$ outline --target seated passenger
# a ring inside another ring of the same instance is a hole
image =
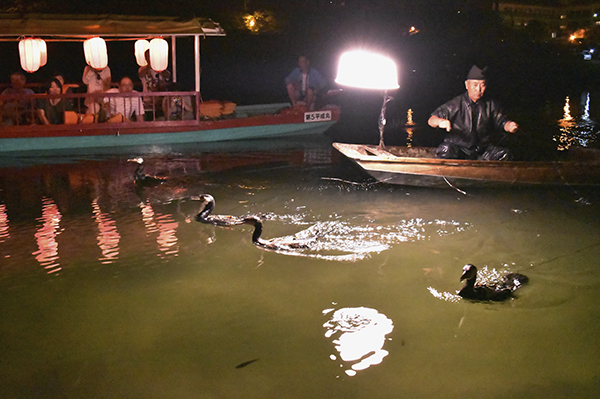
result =
[[[2,124],[6,126],[15,125],[21,125],[33,123],[31,103],[31,99],[22,98],[24,99],[12,99],[4,101],[0,100],[2,119]],[[35,93],[30,89],[25,88],[26,78],[22,72],[17,71],[10,76],[11,86],[3,91],[2,95],[32,95]]]
[[[293,70],[285,79],[286,89],[292,106],[304,104],[308,110],[314,109],[314,104],[320,91],[326,86],[326,81],[317,70],[310,67],[310,62],[306,56],[300,56],[298,60],[298,67]]]
[[[79,85],[75,84],[66,83],[62,74],[57,72],[53,76],[53,78],[57,79],[60,83],[62,86],[62,93],[65,94],[73,94],[73,89],[79,87]],[[72,107],[75,102],[76,104],[78,99],[74,98],[64,98],[63,100],[71,104]]]
[[[144,107],[141,97],[112,97],[104,99],[107,110],[107,122],[130,122],[135,118],[136,121],[140,122],[144,120]],[[138,92],[133,90],[133,81],[128,77],[123,77],[119,83],[119,89],[108,89],[107,93],[136,93]]]
[[[171,76],[170,72],[166,70],[159,72],[151,68],[149,50],[145,51],[145,58],[148,64],[139,68],[138,75],[142,83],[143,92],[162,92],[167,91]],[[144,106],[147,114],[145,119],[150,121],[161,118],[162,119],[165,115],[163,111],[163,97],[155,96],[147,96],[143,98]]]
[[[42,124],[48,125],[51,124],[65,124],[65,111],[73,111],[71,102],[61,98],[44,98],[38,100],[36,107],[37,109],[37,114]],[[48,85],[46,93],[48,94],[55,95],[62,93],[62,84],[58,79],[53,78]]]
[[[53,77],[57,79],[61,83],[62,87],[62,90],[63,94],[72,93],[73,93],[73,89],[79,88],[78,84],[69,83],[65,83],[65,79],[61,73],[55,73]]]
[[[166,120],[192,120],[195,118],[194,111],[192,104],[192,96],[168,96],[163,99],[163,108]],[[171,91],[181,91],[179,86],[175,82],[171,87]]]

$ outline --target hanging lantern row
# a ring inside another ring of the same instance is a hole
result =
[[[108,57],[106,44],[103,38],[98,37],[94,37],[84,41],[83,45],[85,60],[88,65],[95,69],[100,70],[105,68],[108,64]]]
[[[157,72],[161,72],[167,69],[168,65],[168,58],[169,50],[167,41],[162,38],[154,38],[149,42],[143,39],[137,40],[135,44],[135,55],[138,65],[142,67],[148,65],[148,61],[145,55],[147,50],[149,52],[149,57],[150,67]]]
[[[26,38],[19,41],[19,47],[20,61],[22,69],[30,73],[37,71],[40,67],[45,65],[47,61],[47,47],[44,40],[37,38]]]
[[[149,50],[150,67],[157,72],[161,72],[167,69],[169,50],[167,41],[162,38],[154,38],[149,42],[146,40],[136,40],[134,49],[136,61],[140,67],[148,65],[145,54]],[[44,40],[37,38],[26,38],[19,41],[19,48],[20,60],[22,69],[30,73],[34,72],[47,63],[47,46]],[[108,57],[106,43],[101,37],[94,37],[87,40],[83,43],[84,54],[86,63],[95,69],[102,70],[108,65]]]
[[[168,58],[169,52],[168,45],[167,41],[162,38],[155,38],[150,41],[150,65],[152,69],[158,72],[161,72],[167,69],[168,65]]]
[[[134,52],[137,64],[141,67],[146,66],[148,63],[145,56],[146,51],[150,49],[150,44],[147,40],[141,39],[135,42],[134,48]]]

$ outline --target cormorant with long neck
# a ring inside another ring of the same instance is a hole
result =
[[[147,186],[152,186],[159,185],[165,182],[166,178],[162,177],[158,177],[149,175],[143,173],[144,167],[144,160],[140,156],[135,158],[129,159],[127,160],[131,162],[136,162],[138,165],[134,173],[134,181],[136,185]]]
[[[232,226],[244,224],[244,218],[239,217],[231,215],[210,215],[214,209],[215,205],[215,200],[211,195],[207,194],[201,194],[199,197],[201,201],[200,212],[196,215],[195,220],[202,223],[210,224],[220,226]]]
[[[486,301],[502,301],[511,298],[514,291],[529,281],[528,277],[524,275],[516,273],[511,273],[504,276],[498,284],[476,284],[477,272],[476,265],[468,264],[464,266],[462,275],[460,281],[466,280],[464,286],[458,293],[459,296],[468,299]]]
[[[310,247],[304,242],[299,240],[293,236],[279,237],[266,240],[261,238],[263,228],[261,219],[257,216],[249,216],[243,219],[243,224],[246,224],[254,226],[254,230],[252,236],[253,243],[259,247],[270,250],[279,251],[289,251],[296,250],[307,249]]]

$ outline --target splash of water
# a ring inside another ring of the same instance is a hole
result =
[[[402,221],[396,224],[384,225],[355,225],[349,222],[336,220],[330,221],[320,221],[293,235],[279,238],[285,241],[301,242],[304,247],[293,250],[276,250],[272,252],[295,256],[313,257],[326,260],[354,262],[389,249],[396,244],[427,239],[434,235],[443,236],[466,230],[470,225],[452,221],[444,221],[440,220],[428,221],[418,218]],[[278,218],[287,221],[291,220],[297,224],[303,223],[300,218],[285,215]],[[270,213],[269,219],[274,220],[279,217]],[[429,231],[434,228],[433,234]]]

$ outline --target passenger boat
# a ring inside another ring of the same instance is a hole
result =
[[[339,119],[340,111],[335,105],[312,111],[301,108],[291,108],[289,103],[266,104],[234,106],[234,110],[216,116],[211,113],[202,113],[202,106],[210,102],[202,99],[200,87],[200,39],[210,36],[224,36],[225,32],[219,24],[209,19],[195,18],[185,21],[174,18],[116,16],[71,16],[33,15],[19,16],[5,15],[0,17],[0,40],[17,40],[23,37],[33,37],[51,41],[68,42],[83,41],[91,37],[102,37],[108,40],[137,40],[141,38],[171,37],[172,80],[176,82],[176,38],[193,37],[195,61],[195,87],[194,91],[95,94],[91,97],[150,97],[157,101],[187,100],[193,105],[190,117],[173,120],[159,120],[154,112],[152,121],[108,123],[80,123],[78,118],[69,123],[54,125],[26,124],[9,126],[0,125],[0,152],[47,150],[79,148],[195,143],[302,135],[323,133]],[[0,102],[19,99],[30,103],[31,120],[35,118],[34,109],[35,102],[41,98],[47,98],[46,93],[26,96],[0,96]],[[81,105],[88,93],[54,95],[65,98],[80,106],[75,111],[79,116],[83,111]]]
[[[333,143],[333,147],[379,182],[400,185],[434,187],[450,187],[457,188],[479,186],[518,185],[571,185],[575,186],[600,185],[600,150],[573,147],[559,155],[557,160],[551,161],[494,161],[443,159],[437,159],[434,154],[435,148],[423,147],[382,147],[372,145]]]

